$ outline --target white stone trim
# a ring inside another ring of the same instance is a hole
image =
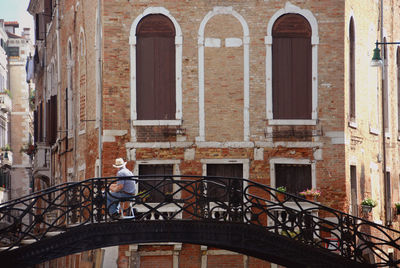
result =
[[[272,90],[272,44],[273,40],[272,35],[272,28],[276,20],[281,16],[285,14],[292,13],[298,14],[304,17],[310,24],[312,31],[311,41],[312,49],[312,111],[311,120],[317,120],[318,116],[317,112],[318,106],[318,46],[319,42],[318,29],[318,25],[317,21],[312,12],[306,9],[302,9],[294,5],[289,2],[287,2],[284,8],[277,11],[271,18],[268,23],[267,30],[267,36],[265,36],[266,56],[266,117],[269,123],[274,119],[273,115]]]
[[[311,165],[311,178],[312,188],[316,188],[317,187],[316,180],[316,163],[312,161],[309,159],[304,159],[284,158],[273,158],[269,160],[270,164],[270,175],[271,181],[270,179],[270,184],[272,188],[276,188],[275,163],[276,164],[294,164]]]
[[[221,39],[219,38],[205,38],[205,42],[204,46],[207,47],[219,47],[217,48],[221,47]]]
[[[200,148],[260,148],[258,147],[271,148],[281,147],[290,148],[307,148],[322,147],[324,143],[320,142],[287,142],[281,141],[279,142],[194,142],[196,143],[188,142],[129,142],[125,144],[127,149],[150,148],[156,149],[165,148],[190,148],[194,145]],[[338,142],[332,144],[343,144],[344,136],[340,135],[340,133],[333,132],[329,132],[331,136],[326,135],[332,138],[332,141]]]
[[[148,7],[134,20],[131,26],[129,39],[130,51],[130,74],[131,112],[131,121],[137,121],[136,94],[136,29],[141,19],[148,15],[153,14],[161,14],[169,18],[172,22],[175,28],[175,63],[176,69],[175,68],[176,79],[176,113],[175,117],[177,121],[182,119],[182,48],[183,40],[181,28],[175,18],[171,15],[169,11],[163,7]],[[131,140],[136,142],[136,132],[134,129],[133,124],[131,127]],[[151,121],[150,119],[145,121]]]
[[[243,44],[242,39],[238,38],[226,38],[225,41],[225,47],[241,47]]]
[[[174,126],[178,126],[182,124],[182,120],[180,119],[178,120],[132,120],[132,126],[169,126],[167,125]]]
[[[204,80],[204,72],[205,68],[204,63],[204,51],[205,41],[204,32],[206,24],[213,16],[221,14],[232,15],[241,23],[243,30],[243,55],[244,97],[243,123],[244,141],[249,141],[250,132],[249,121],[249,43],[250,45],[249,29],[247,24],[243,17],[231,7],[219,7],[217,6],[204,17],[200,25],[198,32],[198,52],[199,94],[199,136],[195,138],[198,141],[205,141],[205,110],[204,97],[205,93]]]
[[[272,119],[270,120],[268,120],[269,125],[315,125],[317,124],[317,120],[309,120],[303,119],[295,120],[297,119],[291,120],[290,120]]]

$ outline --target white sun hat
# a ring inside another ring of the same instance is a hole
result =
[[[117,158],[115,161],[115,164],[112,166],[115,168],[119,168],[124,167],[127,163],[128,162],[123,162],[125,161],[121,158]]]

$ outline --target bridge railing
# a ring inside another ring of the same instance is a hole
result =
[[[388,248],[400,249],[400,232],[347,214],[308,200],[287,193],[283,200],[277,197],[277,190],[250,180],[238,178],[190,176],[177,176],[148,176],[117,178],[97,178],[75,183],[63,184],[40,191],[19,199],[0,204],[0,224],[0,245],[5,250],[11,250],[81,225],[104,223],[113,221],[184,220],[231,222],[255,225],[266,231],[273,232],[309,246],[318,247],[339,254],[344,257],[362,263],[375,262],[377,266],[395,266],[400,264],[400,260],[396,260],[388,252]],[[108,211],[106,199],[114,194],[110,190],[110,185],[119,180],[134,180],[139,186],[139,193],[116,201],[114,203],[128,204],[128,207],[121,205],[121,209],[134,208],[134,217],[112,218]]]

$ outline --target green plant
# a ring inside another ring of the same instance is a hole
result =
[[[6,144],[5,146],[0,149],[3,151],[11,151],[11,148],[9,144]]]
[[[362,206],[368,206],[373,207],[377,206],[377,201],[370,198],[365,198],[361,203]]]
[[[280,186],[276,189],[281,192],[286,192],[287,190],[285,186]]]
[[[398,203],[395,203],[395,207],[398,209],[400,209],[400,202],[396,202]]]

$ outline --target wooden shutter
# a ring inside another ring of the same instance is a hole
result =
[[[274,119],[311,119],[312,107],[312,68],[311,27],[304,17],[294,14],[288,14],[279,18],[274,25],[273,30],[272,60],[273,88],[273,111]]]
[[[56,95],[52,95],[50,101],[50,117],[49,134],[49,138],[48,140],[50,144],[51,145],[55,143],[57,138],[57,97]]]
[[[349,67],[350,95],[350,117],[351,119],[355,119],[356,114],[355,105],[356,101],[355,100],[355,40],[354,25],[353,18],[351,18],[350,23],[349,33],[350,39],[350,46],[349,51],[350,49],[349,62]]]
[[[356,166],[350,166],[350,170],[351,188],[351,210],[352,215],[357,216],[358,216],[358,198],[357,181]]]
[[[34,123],[33,121],[34,129],[34,141],[35,143],[39,141],[38,132],[38,112],[36,109],[34,112]]]
[[[225,201],[232,200],[232,195],[231,197],[229,193],[236,192],[238,197],[240,195],[243,188],[242,182],[237,180],[232,180],[221,178],[212,178],[212,176],[218,177],[237,178],[243,178],[243,168],[242,164],[207,164],[207,173],[208,179],[214,181],[207,184],[207,196],[212,199],[214,198],[219,201]],[[236,191],[227,191],[233,189]]]
[[[166,17],[162,15],[148,15],[139,24],[137,30],[136,62],[137,76],[137,118],[141,120],[164,120],[175,119],[176,106],[175,67],[175,30],[171,21]]]
[[[162,193],[172,193],[173,189],[172,184],[164,184],[161,186],[157,186],[156,190],[150,190],[154,187],[160,183],[163,177],[157,177],[157,175],[173,175],[173,165],[139,165],[139,175],[155,175],[149,177],[145,179],[146,181],[141,183],[139,180],[139,192],[148,190],[150,191],[150,195],[147,200],[147,202],[160,202],[164,201],[164,197]],[[151,180],[152,177],[156,180]]]
[[[312,185],[311,174],[311,165],[284,164],[275,164],[275,174],[276,184],[275,182],[276,187],[283,186],[287,187],[287,192],[298,195],[300,192],[307,189],[311,189]]]
[[[46,103],[46,123],[45,127],[46,139],[46,143],[49,144],[50,144],[51,132],[51,111],[50,107],[51,107],[50,101],[49,99]]]

